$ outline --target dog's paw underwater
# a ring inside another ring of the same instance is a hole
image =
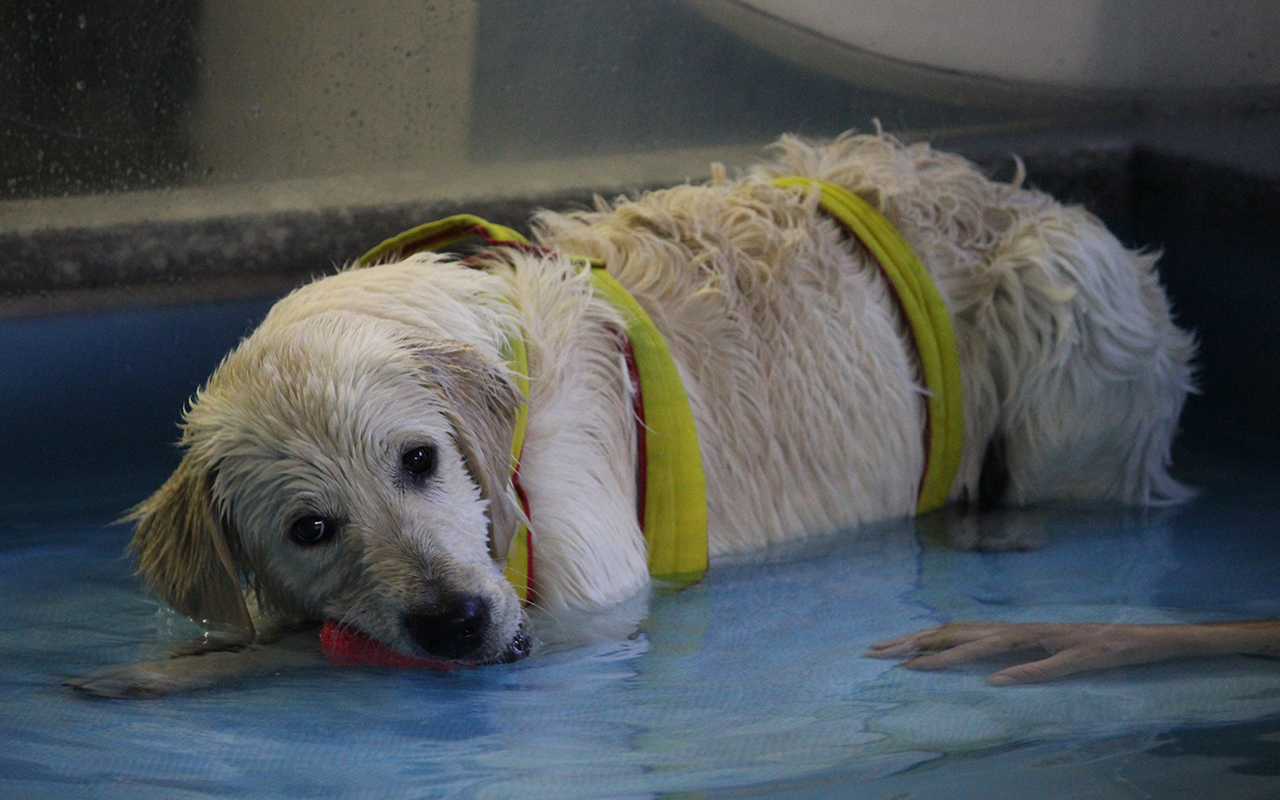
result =
[[[667,517],[698,520],[702,559],[925,510],[947,501],[992,508],[1066,498],[1142,504],[1177,502],[1188,494],[1167,472],[1171,442],[1192,374],[1193,338],[1175,325],[1151,255],[1128,251],[1090,214],[1018,185],[992,182],[964,159],[882,136],[845,136],[821,146],[783,138],[772,161],[731,180],[674,187],[576,213],[535,215],[535,244],[469,217],[492,241],[466,260],[424,251],[432,236],[398,237],[362,263],[292,292],[226,359],[194,398],[183,422],[184,461],[166,484],[132,513],[141,570],[163,600],[194,619],[251,631],[265,618],[331,622],[331,651],[347,661],[403,660],[451,667],[508,663],[530,652],[529,607],[548,614],[605,607],[638,594],[654,575],[696,580],[701,569],[662,569]],[[692,444],[669,445],[684,413]],[[652,378],[655,369],[675,376],[676,391]]]

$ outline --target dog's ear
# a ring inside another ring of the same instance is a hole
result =
[[[494,559],[505,561],[508,547],[518,528],[520,514],[511,483],[511,446],[517,411],[524,399],[519,389],[503,367],[488,360],[474,347],[455,340],[434,340],[414,343],[410,348],[418,360],[427,385],[441,392],[450,406],[444,410],[454,430],[455,441],[471,474],[489,505],[489,547]]]
[[[254,630],[224,525],[214,510],[211,492],[213,476],[188,454],[165,484],[152,496],[131,510],[124,520],[137,522],[130,548],[139,557],[139,570],[161,598],[180,612],[203,624],[236,626],[251,634]]]

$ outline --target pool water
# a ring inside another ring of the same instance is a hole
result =
[[[79,696],[60,682],[107,665],[162,655],[166,643],[195,634],[195,627],[161,606],[142,588],[122,554],[128,535],[102,508],[28,508],[0,531],[0,795],[18,797],[148,798],[155,797],[716,797],[947,798],[1274,797],[1280,794],[1280,662],[1264,658],[1230,657],[1118,669],[1042,685],[997,689],[982,681],[1000,662],[934,673],[913,672],[860,655],[874,641],[947,619],[1175,621],[1280,615],[1280,490],[1269,468],[1201,456],[1183,474],[1203,492],[1188,506],[1163,512],[1104,507],[1042,509],[1022,514],[1018,523],[1041,529],[1046,544],[1034,552],[994,554],[956,551],[942,542],[943,517],[865,527],[714,565],[704,583],[677,594],[639,599],[649,607],[637,631],[624,628],[575,647],[551,647],[519,664],[453,672],[332,667],[317,654],[313,665],[227,687],[162,700],[108,701]],[[558,638],[544,620],[544,639]]]

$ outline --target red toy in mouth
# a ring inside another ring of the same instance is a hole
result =
[[[433,660],[403,654],[389,648],[354,628],[343,625],[333,620],[326,620],[321,628],[320,637],[322,651],[331,662],[341,666],[354,666],[363,665],[404,668],[422,667],[446,670],[464,668],[470,666],[458,662]]]

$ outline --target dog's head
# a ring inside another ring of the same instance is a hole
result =
[[[501,567],[520,518],[510,487],[510,447],[516,411],[523,399],[502,362],[461,341],[423,338],[407,326],[334,311],[258,331],[225,359],[186,413],[183,462],[164,486],[132,513],[137,525],[133,543],[143,573],[165,601],[196,620],[252,628],[240,582],[246,579],[267,613],[340,621],[407,655],[476,664],[512,661],[529,652],[522,608]]]

